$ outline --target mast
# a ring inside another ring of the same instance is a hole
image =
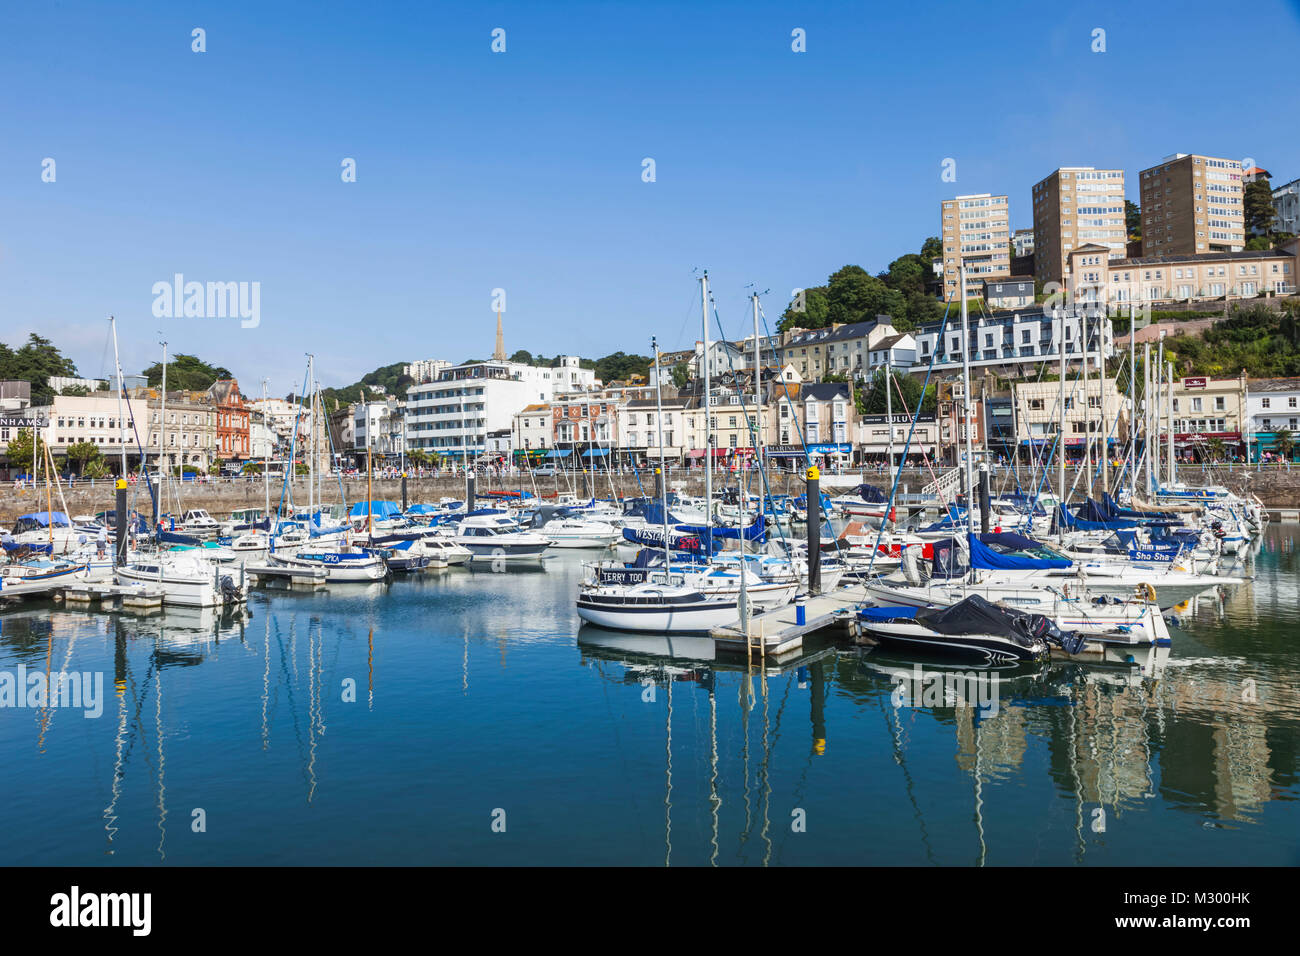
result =
[[[700,360],[703,367],[705,410],[705,452],[706,464],[705,487],[707,559],[711,561],[712,549],[712,460],[713,440],[712,425],[711,384],[709,368],[708,293],[707,271],[700,277],[702,296],[702,328],[703,336],[702,351]]]
[[[159,493],[160,513],[165,513],[166,505],[165,494],[170,482],[170,469],[165,463],[169,458],[164,460],[166,412],[167,342],[162,340],[162,367],[160,417],[159,448],[160,475],[160,489]]]
[[[659,352],[656,339],[652,336],[652,349],[654,353],[656,400],[656,422],[659,450],[659,487],[661,499],[661,511],[664,554],[665,560],[665,582],[671,584],[671,565],[668,530],[668,507],[662,421],[661,375],[660,371]]]
[[[1167,363],[1168,389],[1166,411],[1168,451],[1167,456],[1167,480],[1172,485],[1176,480],[1176,473],[1174,435],[1174,430],[1172,414],[1173,396],[1173,365],[1171,361]]]
[[[1106,365],[1103,344],[1104,331],[1101,313],[1099,309],[1096,314],[1097,320],[1097,344],[1099,375],[1099,406],[1101,422],[1100,449],[1101,472],[1100,470],[1101,486],[1103,493],[1110,493],[1109,478],[1109,433],[1108,410],[1106,398]]]
[[[1136,496],[1136,470],[1137,466],[1136,445],[1136,408],[1136,394],[1135,307],[1130,298],[1130,307],[1129,396],[1130,400],[1129,419],[1129,439],[1128,462],[1130,497]]]
[[[965,463],[967,526],[968,533],[974,533],[974,494],[971,431],[971,411],[969,361],[970,350],[968,316],[968,299],[966,293],[966,274],[964,260],[961,261],[960,276],[962,296],[962,306],[961,310],[963,345],[963,416]]]
[[[762,469],[762,441],[763,431],[761,373],[761,341],[759,335],[759,296],[755,292],[752,296],[754,337],[755,337],[754,352],[755,374],[754,381],[755,413],[755,432],[754,463],[757,468]],[[759,491],[760,499],[759,514],[763,512],[764,483],[760,478]]]
[[[113,340],[115,368],[117,379],[119,437],[118,440],[121,457],[121,477],[125,480],[127,473],[127,463],[125,443],[125,419],[123,415],[123,383],[118,352],[118,346],[115,323],[115,318],[110,315],[110,324]],[[124,516],[119,516],[118,520],[122,520]]]
[[[314,516],[315,502],[315,464],[316,446],[313,365],[313,355],[308,352],[307,382],[306,395],[309,405],[309,414],[308,418],[309,432],[307,443],[309,462],[308,489],[309,502],[308,507],[308,519],[309,529]],[[367,422],[367,437],[369,440],[369,422]]]
[[[1058,461],[1058,509],[1065,508],[1065,458],[1066,454],[1065,413],[1066,348],[1065,341],[1065,322],[1064,313],[1058,311],[1058,326],[1057,330],[1060,355],[1058,411],[1058,439],[1056,452]],[[1064,527],[1059,510],[1056,523],[1058,530],[1058,542],[1063,541]]]
[[[1143,459],[1145,467],[1145,480],[1146,493],[1150,495],[1153,487],[1152,476],[1151,441],[1153,431],[1152,427],[1151,410],[1152,387],[1151,380],[1151,344],[1149,340],[1144,343],[1144,383],[1142,409],[1143,427]]]
[[[887,445],[888,471],[892,473],[894,464],[893,453],[892,397],[891,365],[890,360],[890,350],[887,350],[885,360],[885,374],[884,385],[886,393],[886,401],[887,409],[886,413],[888,434]]]
[[[1153,494],[1158,490],[1161,484],[1161,474],[1164,456],[1160,425],[1165,398],[1164,379],[1164,341],[1165,333],[1162,329],[1159,338],[1159,344],[1154,377],[1156,385],[1156,400],[1153,413],[1153,433],[1156,437],[1155,449],[1153,453],[1154,475]],[[1167,476],[1165,480],[1170,481]]]
[[[268,538],[271,533],[269,521],[270,517],[269,510],[269,482],[270,442],[268,437],[265,448],[263,472],[264,478],[264,517],[268,523]],[[263,378],[262,383],[263,425],[266,432],[270,431],[267,421],[267,411],[268,407],[267,394],[268,379]]]

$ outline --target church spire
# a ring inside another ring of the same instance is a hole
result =
[[[497,316],[496,343],[493,359],[499,361],[504,361],[507,357],[505,351],[502,323],[502,314],[500,309],[498,309]]]

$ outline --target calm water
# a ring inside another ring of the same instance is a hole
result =
[[[1184,610],[1162,676],[1132,681],[1125,669],[1061,665],[1000,676],[996,714],[958,706],[901,707],[891,671],[912,662],[832,648],[811,649],[800,660],[747,674],[744,663],[714,662],[699,641],[667,642],[580,628],[572,605],[581,559],[560,555],[542,572],[437,572],[383,586],[350,586],[316,594],[256,593],[240,619],[171,610],[152,619],[30,606],[0,613],[0,671],[102,671],[106,701],[97,720],[70,709],[0,709],[0,750],[9,825],[0,840],[2,864],[582,864],[709,865],[906,864],[1300,864],[1300,647],[1297,643],[1297,526],[1273,526],[1247,565],[1257,580]],[[207,831],[193,832],[198,809]]]

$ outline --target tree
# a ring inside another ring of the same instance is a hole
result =
[[[66,457],[70,467],[74,467],[78,475],[86,476],[86,468],[91,462],[102,458],[101,450],[98,445],[90,442],[77,442],[68,447]]]
[[[1142,234],[1140,207],[1131,201],[1126,199],[1124,204],[1125,206],[1125,222],[1128,239],[1133,240],[1140,239]]]
[[[51,404],[54,392],[48,385],[49,377],[75,377],[78,373],[72,360],[62,355],[49,339],[31,333],[23,346],[15,350],[0,342],[0,380],[19,380],[31,383],[31,405],[42,406]]]
[[[1284,427],[1277,430],[1274,434],[1274,445],[1278,453],[1284,458],[1290,462],[1293,458],[1293,454],[1296,443],[1290,430]]]
[[[219,457],[215,457],[208,468],[208,474],[214,476],[220,476],[223,463],[223,460]]]
[[[242,474],[247,475],[261,475],[263,467],[261,462],[249,461],[244,463],[241,469]]]
[[[808,329],[823,328],[829,324],[827,290],[827,286],[818,286],[805,289],[788,306],[778,324],[778,331],[785,331],[790,328],[803,328]]]
[[[8,443],[6,457],[11,469],[23,469],[25,474],[32,468],[33,460],[33,433],[31,429],[20,429]],[[47,442],[36,435],[37,446],[35,452],[37,459],[36,466],[41,468]]]
[[[509,361],[521,364],[529,365],[533,364],[534,358],[530,352],[521,348],[510,356]]]
[[[108,465],[104,458],[101,456],[87,462],[84,467],[81,473],[81,477],[92,479],[104,478],[108,473]]]
[[[1206,452],[1210,460],[1215,462],[1222,461],[1226,455],[1226,447],[1223,441],[1216,437],[1209,439],[1206,443]]]
[[[167,363],[167,388],[181,391],[206,391],[217,379],[227,379],[232,377],[231,372],[223,367],[213,366],[192,355],[178,354]],[[162,387],[162,362],[157,362],[142,371],[150,387]]]
[[[891,396],[886,397],[886,378],[884,369],[880,368],[873,374],[870,385],[857,392],[857,403],[859,414],[866,415],[885,414],[891,405],[895,414],[916,414],[918,403],[922,414],[933,414],[937,406],[934,385],[927,387],[923,397],[921,381],[912,376],[893,372],[890,376],[893,382]]]
[[[1247,231],[1267,236],[1271,235],[1276,218],[1276,211],[1272,203],[1272,190],[1268,178],[1261,177],[1243,187],[1243,212]]]
[[[671,376],[674,386],[680,389],[685,389],[689,382],[689,364],[683,361],[676,364],[671,371]]]
[[[84,385],[71,385],[63,388],[59,391],[59,395],[74,397],[82,397],[91,395],[88,387]]]

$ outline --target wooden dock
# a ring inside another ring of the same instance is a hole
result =
[[[751,617],[748,634],[738,625],[712,629],[710,633],[717,651],[762,656],[782,655],[802,650],[804,636],[826,629],[837,627],[856,632],[856,610],[862,598],[860,588],[844,587],[822,595],[801,597],[794,603]],[[798,621],[800,602],[803,602],[804,624]]]
[[[55,599],[69,605],[88,606],[97,602],[102,606],[106,604],[134,611],[149,611],[162,609],[166,593],[162,588],[143,584],[130,584],[124,585],[106,582],[102,583],[78,583],[63,587],[54,595]]]

